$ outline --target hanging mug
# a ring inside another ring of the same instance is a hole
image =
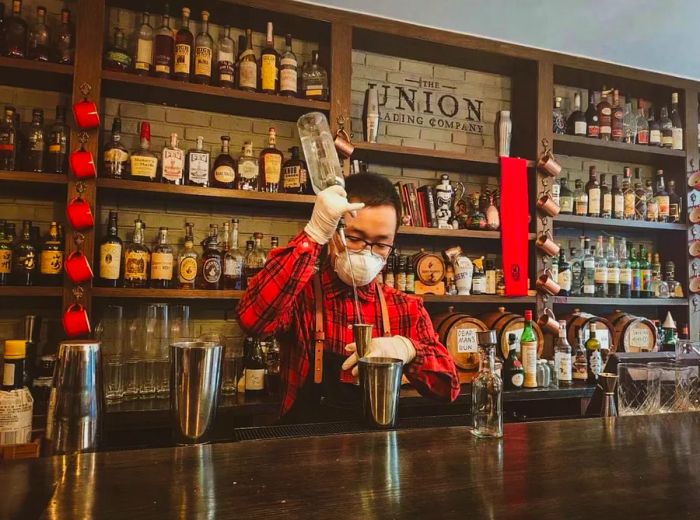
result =
[[[550,194],[546,193],[539,198],[537,202],[537,206],[540,211],[547,215],[551,217],[555,217],[560,213],[560,208],[558,204],[553,199]]]
[[[552,238],[551,231],[546,231],[539,236],[536,241],[537,247],[546,255],[552,257],[558,256],[560,251],[560,247]]]
[[[76,178],[83,179],[92,178],[96,177],[97,172],[92,153],[84,147],[84,144],[81,144],[80,148],[70,153],[69,160],[71,169]]]
[[[689,219],[691,223],[696,224],[700,223],[700,206],[695,206],[690,210]]]
[[[65,263],[65,270],[72,283],[76,285],[86,282],[92,279],[94,275],[92,269],[86,256],[80,251],[74,251],[67,256]]]
[[[543,273],[536,281],[536,285],[537,289],[546,294],[552,295],[552,296],[556,295],[560,292],[561,288],[557,282],[552,278],[551,271],[548,267]]]
[[[355,148],[350,139],[350,137],[346,131],[341,127],[337,132],[334,140],[334,144],[337,151],[341,159],[346,159],[351,157],[353,153]]]
[[[688,229],[688,250],[690,255],[694,257],[700,257],[700,225],[694,225]]]
[[[84,83],[79,87],[83,95],[83,99],[73,104],[73,110],[74,118],[78,126],[83,130],[99,128],[100,124],[100,120],[97,106],[95,102],[87,98],[91,88],[87,83]]]
[[[90,323],[87,312],[84,306],[78,303],[71,304],[64,312],[62,319],[64,330],[67,336],[71,338],[89,335],[91,331]]]
[[[691,189],[692,188],[700,190],[700,171],[696,170],[693,170],[688,176],[688,185]]]
[[[695,258],[690,262],[689,269],[689,288],[691,292],[696,293],[700,293],[700,258]]]
[[[89,203],[79,196],[72,199],[67,206],[66,211],[69,222],[74,230],[79,231],[88,229],[94,226],[94,218]]]
[[[557,162],[553,155],[549,150],[541,155],[539,159],[537,164],[537,168],[542,172],[553,177],[559,175],[562,169],[561,165]]]
[[[559,324],[552,310],[548,308],[546,308],[543,314],[538,317],[537,323],[542,330],[549,332],[554,335],[558,335],[560,328]]]

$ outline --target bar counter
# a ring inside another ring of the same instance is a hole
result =
[[[700,412],[664,415],[507,424],[503,440],[476,440],[465,427],[412,429],[317,437],[265,440],[187,447],[98,453],[5,463],[0,468],[0,518],[107,519],[347,518],[635,518],[676,519],[697,517],[700,504]]]

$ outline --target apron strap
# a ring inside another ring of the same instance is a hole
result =
[[[376,284],[378,298],[379,298],[381,310],[383,334],[386,338],[392,336],[391,331],[389,315],[386,301],[382,290],[380,284]]]
[[[319,384],[323,381],[323,355],[325,339],[323,312],[322,292],[321,287],[320,276],[316,273],[313,277],[313,283],[315,303],[315,323],[314,346],[314,383]]]

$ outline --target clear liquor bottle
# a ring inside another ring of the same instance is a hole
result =
[[[635,168],[635,183],[634,187],[635,197],[635,220],[646,220],[647,210],[647,193],[641,182],[640,174],[641,170],[640,168]]]
[[[161,170],[161,182],[169,184],[182,185],[184,182],[184,151],[178,147],[178,137],[176,133],[171,133],[170,146],[164,147],[162,151]]]
[[[608,96],[610,95],[610,91],[605,90],[605,86],[601,94],[601,99],[597,106],[599,122],[599,136],[601,140],[605,140],[607,141],[611,139],[612,129],[612,106],[608,100]]]
[[[572,282],[572,277],[571,266],[566,257],[565,248],[561,247],[560,249],[558,265],[558,275],[557,277],[560,288],[559,296],[569,296],[571,292]]]
[[[670,202],[670,198],[668,193],[665,188],[665,184],[663,170],[659,169],[656,173],[656,177],[657,181],[656,186],[656,191],[654,195],[658,209],[658,222],[669,222],[670,207],[669,209]]]
[[[144,233],[145,225],[141,219],[137,218],[134,222],[134,229],[132,241],[125,249],[124,256],[124,287],[135,288],[145,288],[148,284],[148,278],[151,256],[149,248],[144,243]]]
[[[648,145],[649,143],[649,124],[647,118],[645,114],[644,104],[644,100],[640,97],[638,100],[638,111],[636,120],[637,132],[636,140],[637,144]]]
[[[590,217],[601,217],[601,189],[598,181],[596,167],[592,165],[589,169],[589,180],[586,185],[585,189],[588,199],[587,215]]]
[[[600,129],[598,113],[595,102],[595,97],[593,92],[590,92],[589,97],[589,103],[588,108],[586,112],[586,120],[587,130],[586,135],[590,138],[599,138],[600,133]]]
[[[572,376],[572,349],[567,339],[566,330],[566,320],[559,320],[559,332],[555,347],[555,365],[557,372],[557,381],[560,386],[568,386],[573,383]]]
[[[235,79],[235,64],[236,60],[235,55],[234,42],[231,36],[231,30],[229,26],[224,26],[223,30],[220,34],[218,42],[217,62],[218,76],[218,83],[220,87],[233,88]]]
[[[239,219],[232,219],[231,242],[231,246],[224,256],[224,288],[232,290],[243,290],[243,273],[244,257],[242,252],[239,247]]]
[[[264,267],[266,260],[266,255],[264,250],[262,247],[263,234],[258,232],[254,233],[254,245],[252,251],[245,256],[244,270],[244,274],[246,285],[246,287],[249,287],[251,281]]]
[[[619,92],[616,88],[613,92],[613,100],[611,124],[611,139],[616,142],[622,142],[624,138],[624,110],[620,103]]]
[[[227,188],[232,189],[235,185],[236,162],[230,154],[229,151],[230,136],[221,136],[221,140],[222,144],[220,153],[217,157],[214,163],[211,174],[211,186],[217,188]]]
[[[583,188],[583,184],[581,179],[575,179],[574,204],[574,211],[577,216],[586,216],[588,211],[588,204],[589,200],[587,192]]]
[[[115,210],[109,212],[107,235],[101,241],[99,247],[99,285],[106,287],[119,287],[121,279],[123,244],[122,240],[118,237],[118,214]]]
[[[683,129],[678,106],[678,92],[672,93],[671,112],[670,118],[672,125],[672,143],[671,148],[675,150],[683,150]]]
[[[160,227],[159,231],[157,244],[154,248],[151,255],[150,284],[151,288],[159,288],[166,289],[171,287],[173,276],[174,259],[172,247],[168,243],[167,235],[168,227]]]
[[[568,118],[567,127],[568,133],[571,135],[586,136],[587,132],[586,116],[581,110],[581,93],[577,91],[574,95],[574,109]]]
[[[50,40],[48,27],[46,23],[46,7],[38,6],[36,10],[36,20],[29,32],[27,48],[28,57],[33,60],[47,62],[49,61],[49,46]]]
[[[608,185],[606,181],[606,175],[601,173],[600,180],[600,188],[601,212],[600,216],[603,218],[612,218],[613,203],[612,194]],[[589,202],[590,200],[590,193],[589,195]]]
[[[260,182],[259,179],[259,171],[258,158],[253,155],[253,147],[252,142],[246,141],[243,146],[241,155],[238,160],[238,173],[236,181],[236,189],[252,191],[258,191]]]
[[[665,148],[672,148],[673,144],[673,124],[671,120],[668,116],[668,110],[666,106],[662,106],[660,110],[660,118],[659,122],[661,129],[661,146]]]
[[[268,192],[278,192],[280,187],[281,176],[284,159],[283,154],[276,147],[276,130],[270,127],[268,138],[268,146],[261,151],[259,161],[262,171],[262,180],[263,184],[260,191]]]
[[[151,138],[150,123],[142,121],[140,131],[140,148],[132,153],[130,157],[130,179],[149,182],[155,182],[157,178],[158,166],[158,158],[154,153],[150,151],[151,143]]]
[[[217,224],[210,224],[209,238],[203,243],[204,251],[202,257],[200,282],[202,289],[217,290],[221,288],[222,265],[222,255],[219,246],[219,235]]]
[[[243,90],[256,92],[258,84],[258,63],[253,49],[252,34],[252,29],[246,29],[246,45],[245,50],[241,53],[238,64],[238,88]]]
[[[323,101],[327,100],[329,95],[328,84],[328,76],[326,70],[319,65],[319,55],[318,51],[312,51],[312,61],[305,64],[302,70],[302,93],[304,98]]]
[[[574,210],[574,193],[569,189],[568,184],[568,179],[562,178],[560,182],[559,199],[560,213],[565,214],[572,214]]]
[[[612,199],[612,217],[616,219],[624,219],[624,197],[623,193],[620,188],[619,183],[619,176],[614,174],[612,178],[613,180],[611,193]]]
[[[629,260],[626,239],[622,237],[618,246],[619,268],[619,277],[620,287],[619,296],[622,298],[632,298],[632,271],[631,264]]]
[[[599,236],[597,240],[595,262],[595,297],[607,297],[608,285],[608,265],[603,246],[603,236]]]
[[[653,188],[651,179],[647,179],[645,187],[646,210],[646,220],[649,221],[654,222],[658,221],[659,215],[659,207],[658,202],[654,196]]]
[[[631,168],[626,166],[623,170],[622,195],[623,197],[623,219],[628,220],[634,220],[636,217],[635,209],[636,201],[636,197],[635,192],[631,184]]]
[[[194,225],[191,223],[185,223],[185,235],[184,248],[178,257],[178,274],[179,288],[184,289],[194,289],[196,285],[196,279],[198,271],[198,255],[194,248],[194,240],[193,229]]]
[[[112,45],[108,48],[104,58],[104,69],[119,72],[128,72],[131,68],[132,60],[127,50],[124,33],[119,27],[114,27],[113,41]]]
[[[32,112],[32,122],[28,136],[28,147],[26,156],[27,166],[27,170],[35,172],[41,172],[45,171],[44,161],[46,149],[45,142],[45,136],[43,126],[44,118],[42,109],[34,109]]]
[[[153,67],[154,33],[153,27],[150,24],[150,13],[146,10],[142,16],[142,22],[137,33],[136,52],[134,58],[134,72],[139,75],[147,75],[151,74]]]
[[[174,66],[173,79],[184,81],[189,81],[191,73],[192,56],[194,44],[194,37],[189,27],[190,23],[190,9],[186,7],[182,7],[182,19],[181,26],[175,35],[174,56]]]
[[[187,156],[187,177],[186,181],[187,185],[205,187],[209,186],[210,164],[210,152],[204,149],[204,139],[201,135],[196,137],[196,147],[188,151]]]
[[[675,188],[675,180],[669,180],[668,185],[669,209],[669,216],[668,221],[673,223],[677,223],[681,221],[681,213],[683,206],[681,197],[676,193]]]
[[[479,333],[480,338],[493,337],[492,339],[482,340],[479,343],[481,359],[479,372],[473,383],[472,390],[472,426],[471,433],[475,436],[481,438],[501,438],[503,434],[503,414],[502,405],[503,383],[500,377],[496,374],[494,369],[495,335],[494,331]]]
[[[298,63],[297,58],[292,49],[292,37],[288,33],[285,38],[285,51],[281,57],[280,62],[280,95],[295,97],[298,95]]]
[[[68,9],[61,9],[61,22],[54,34],[52,45],[52,61],[61,64],[72,64],[74,61],[75,39],[73,26],[71,22],[71,11]]]
[[[15,107],[7,105],[4,109],[4,115],[3,119],[0,123],[0,170],[12,171],[16,169],[17,151],[17,134],[14,125],[14,121]]]
[[[47,171],[62,174],[68,172],[68,157],[70,133],[70,129],[66,124],[65,107],[59,104],[56,108],[56,116],[55,121],[50,130],[46,157],[47,163]]]
[[[5,38],[4,47],[4,55],[8,57],[19,58],[24,58],[27,53],[27,42],[28,30],[27,25],[21,15],[22,5],[21,0],[12,0],[12,7],[11,16],[4,21],[4,33]]]
[[[155,36],[155,42],[154,63],[153,72],[154,76],[164,78],[169,78],[173,71],[173,61],[175,40],[173,30],[170,26],[170,18],[169,7],[166,3],[161,25],[158,29]]]
[[[587,356],[585,348],[585,332],[582,327],[578,332],[574,349],[574,359],[572,363],[572,378],[574,381],[585,382],[588,376],[588,369]]]
[[[14,247],[12,256],[13,260],[13,264],[12,275],[15,285],[28,286],[36,285],[38,276],[37,259],[37,251],[32,239],[31,234],[32,223],[28,220],[24,220],[22,224],[22,234],[20,239]]]
[[[210,84],[212,79],[214,42],[209,32],[209,19],[210,13],[207,11],[201,11],[202,26],[202,30],[197,36],[195,41],[194,60],[194,65],[193,82],[201,84]]]
[[[127,174],[129,158],[129,153],[125,146],[121,143],[121,118],[114,118],[112,125],[111,140],[105,146],[103,154],[103,169],[101,173],[103,176],[111,178],[124,178]]]
[[[586,240],[584,263],[583,285],[582,292],[583,297],[595,297],[595,258],[594,253],[595,247],[589,247],[590,241],[587,237]]]
[[[279,90],[279,55],[274,47],[274,41],[273,26],[272,22],[267,22],[266,41],[265,46],[261,52],[260,61],[260,91],[269,94],[276,94]]]
[[[562,97],[555,95],[552,116],[552,130],[554,134],[565,134],[567,125],[566,123],[566,119],[563,112],[562,105]]]
[[[625,104],[625,108],[623,118],[623,132],[624,142],[632,144],[636,142],[637,136],[637,119],[636,115],[632,111],[632,105],[630,101]]]
[[[620,266],[615,245],[615,238],[611,236],[608,239],[607,264],[607,297],[616,298],[620,297]]]

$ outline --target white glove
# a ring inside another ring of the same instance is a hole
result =
[[[305,227],[305,231],[308,236],[318,244],[323,245],[327,243],[336,231],[340,219],[345,213],[355,211],[363,208],[365,203],[349,203],[347,199],[347,193],[343,187],[336,185],[325,189],[318,194],[310,221]]]
[[[366,357],[384,357],[400,359],[404,365],[409,363],[416,357],[416,351],[410,339],[399,335],[391,337],[379,337],[371,339]],[[352,375],[358,376],[358,360],[355,343],[351,343],[345,346],[345,351],[353,354],[345,360],[342,366],[343,371],[352,367]]]

